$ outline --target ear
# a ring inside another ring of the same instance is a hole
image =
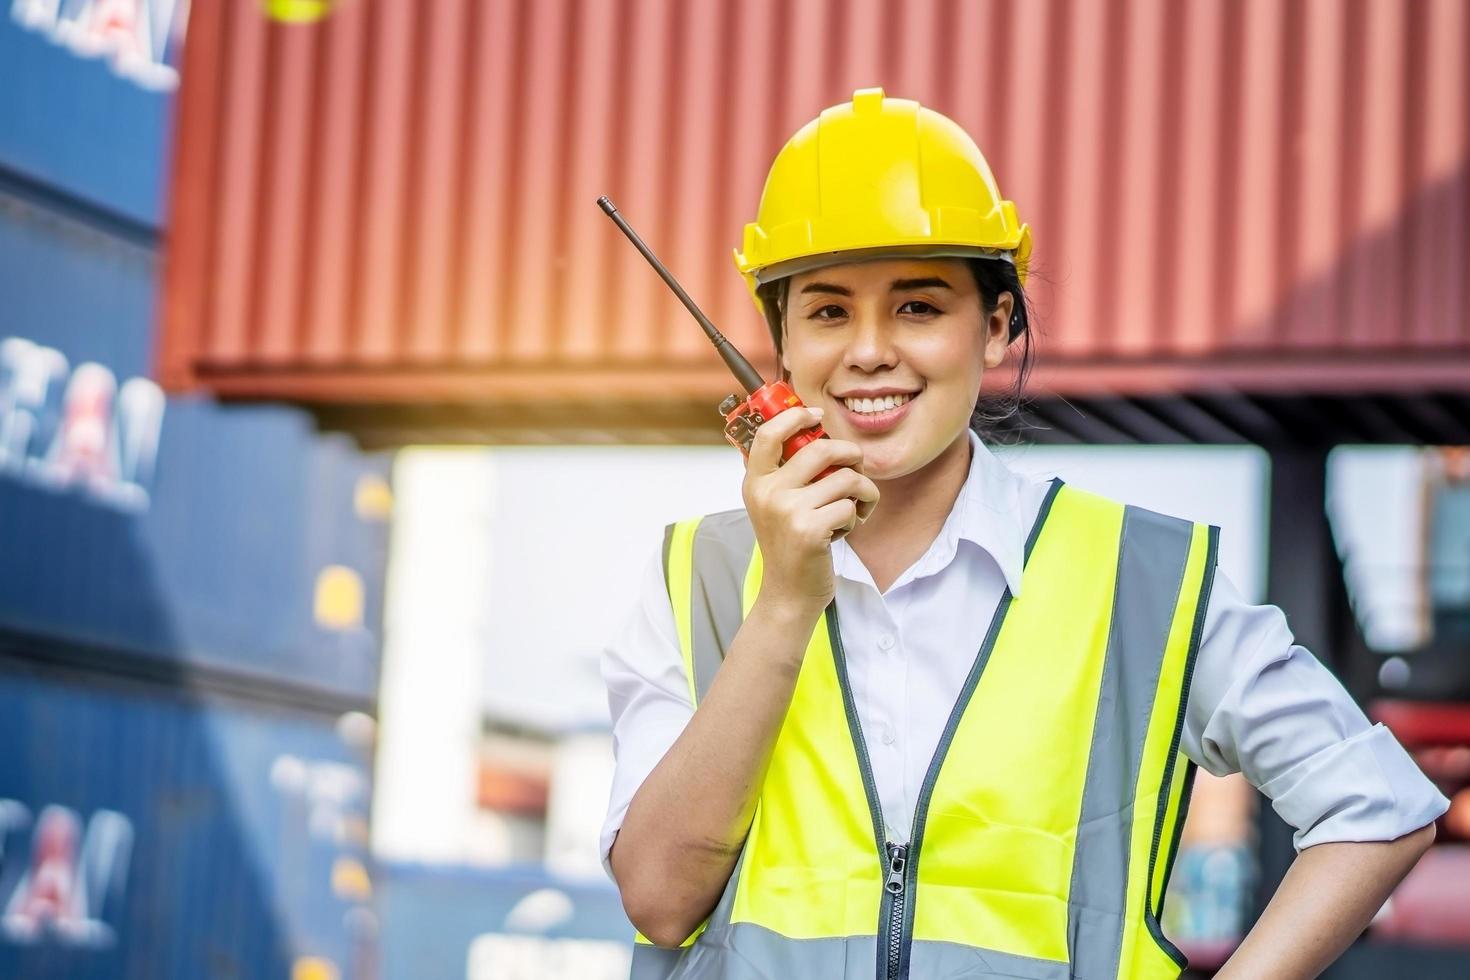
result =
[[[999,367],[1003,362],[1010,344],[1010,325],[1015,303],[1014,297],[1009,291],[1000,293],[995,308],[987,317],[984,325],[985,333],[984,366],[988,369]]]

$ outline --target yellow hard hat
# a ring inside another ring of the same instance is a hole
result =
[[[773,162],[760,201],[757,220],[744,227],[743,248],[735,252],[736,265],[753,292],[763,283],[838,262],[899,255],[1003,258],[1013,262],[1023,285],[1032,245],[1029,227],[1019,222],[1014,204],[1002,198],[988,164],[970,136],[950,118],[910,100],[887,98],[880,87],[855,91],[851,102],[830,107],[804,126],[786,143]]]

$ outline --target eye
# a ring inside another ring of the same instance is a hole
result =
[[[828,304],[814,311],[809,315],[811,319],[820,320],[835,320],[846,316],[846,310],[840,306],[835,304]]]
[[[907,312],[915,315],[924,316],[939,315],[942,311],[927,302],[916,300],[906,302],[900,306],[898,312],[903,313]]]

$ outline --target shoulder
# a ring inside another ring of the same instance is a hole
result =
[[[1065,479],[1049,465],[1039,465],[1034,459],[1027,463],[1024,451],[1012,448],[1000,452],[976,438],[974,442],[983,498],[1010,502],[1009,510],[1019,519],[1028,519],[1046,515],[1061,500],[1069,510],[1085,514],[1111,515],[1111,520],[1118,520],[1126,511],[1133,516],[1190,525],[1199,523],[1167,511],[1144,506],[1126,496],[1115,496],[1089,489]]]
[[[1165,511],[1153,509],[1124,499],[1116,498],[1078,487],[1058,479],[1042,507],[1052,505],[1053,497],[1065,500],[1069,506],[1083,511],[1121,515],[1125,523],[1173,527],[1180,530],[1194,529],[1203,534],[1217,533],[1219,529],[1213,525]]]
[[[664,532],[663,549],[663,565],[666,578],[681,565],[697,574],[712,567],[737,565],[742,571],[750,560],[755,544],[755,536],[747,512],[742,508],[688,518],[667,525]]]
[[[742,539],[745,535],[753,535],[748,513],[742,508],[723,511],[690,517],[675,521],[667,525],[664,530],[665,551],[667,552],[671,544],[676,538],[708,540]]]
[[[749,519],[747,511],[743,508],[728,510],[701,515],[674,522],[669,527],[675,527],[681,525],[697,526],[712,530],[735,528],[742,526],[749,526]]]
[[[1151,580],[1166,573],[1182,575],[1181,586],[1196,583],[1207,593],[1218,562],[1219,528],[1119,500],[1058,481],[1042,508],[1028,544],[1028,552],[1043,537],[1051,540],[1053,553],[1058,547],[1071,561],[1086,557],[1103,565],[1116,565],[1118,576],[1135,580],[1140,574]]]

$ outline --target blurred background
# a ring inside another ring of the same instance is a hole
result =
[[[609,979],[626,975],[632,933],[596,853],[613,760],[597,656],[632,605],[639,574],[671,519],[738,505],[741,461],[721,440],[714,405],[735,387],[685,313],[592,203],[609,193],[731,339],[769,369],[769,343],[729,259],[779,143],[820,109],[870,85],[942,110],[972,132],[1038,240],[1032,278],[1042,334],[1028,417],[996,435],[1012,465],[1224,528],[1221,564],[1248,598],[1279,603],[1297,633],[1454,800],[1435,846],[1329,977],[1470,976],[1470,426],[1470,4],[1455,0],[0,0],[0,977]],[[1163,920],[1202,977],[1227,957],[1291,861],[1290,831],[1248,784],[1199,776]]]

